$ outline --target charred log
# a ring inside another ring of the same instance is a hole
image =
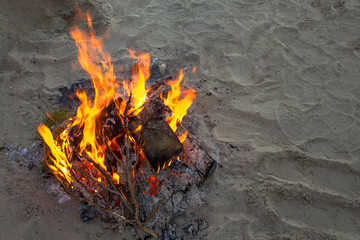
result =
[[[140,131],[135,131],[142,122],[143,121],[135,120],[133,119],[129,124],[130,131],[135,140],[142,145],[142,150],[153,169],[157,172],[162,169],[175,157],[181,154],[183,150],[183,146],[166,121],[162,118],[153,118],[148,120],[144,122]]]
[[[101,111],[100,116],[101,126],[105,136],[111,141],[115,138],[120,136],[124,137],[125,133],[125,129],[123,125],[122,121],[119,115],[119,110],[118,106],[120,106],[122,101],[123,101],[122,98],[117,98],[117,99],[113,101],[105,108]],[[102,134],[102,132],[99,133]]]
[[[167,122],[161,119],[154,119],[156,120],[149,121],[142,131],[142,141],[144,142],[143,151],[146,157],[154,170],[158,172],[162,169],[175,157],[181,154],[183,150],[183,146],[175,134],[167,123]]]

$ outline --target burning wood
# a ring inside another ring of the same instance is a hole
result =
[[[96,37],[93,31],[90,15],[86,14],[86,19],[89,29],[88,33],[75,26],[70,33],[74,39],[79,50],[78,60],[83,68],[90,74],[95,92],[92,100],[85,91],[77,91],[76,95],[81,102],[76,115],[68,121],[65,129],[55,138],[52,133],[44,124],[38,126],[38,130],[47,145],[47,154],[45,158],[48,167],[61,183],[66,191],[73,196],[92,205],[125,223],[136,225],[140,229],[157,238],[157,234],[145,226],[158,209],[161,202],[144,222],[139,221],[145,217],[138,203],[138,196],[150,192],[151,196],[158,195],[164,181],[160,181],[148,171],[144,173],[147,159],[154,172],[158,173],[167,166],[171,166],[173,162],[179,158],[185,149],[188,154],[181,159],[194,171],[198,171],[200,178],[195,178],[196,183],[201,183],[209,168],[213,170],[214,165],[203,164],[200,168],[194,159],[189,161],[190,151],[182,145],[187,136],[187,131],[183,131],[180,135],[177,130],[193,101],[196,95],[195,90],[181,86],[184,75],[183,70],[177,79],[169,81],[165,84],[159,84],[150,88],[146,88],[146,81],[150,75],[150,55],[143,53],[137,55],[134,51],[130,51],[130,55],[138,61],[132,68],[132,80],[124,80],[122,85],[117,81],[113,71],[110,55],[102,50],[102,39]],[[146,182],[152,186],[149,192],[141,190]],[[168,85],[171,89],[165,94]],[[209,163],[214,164],[214,161],[205,160]],[[200,156],[191,156],[196,158]]]

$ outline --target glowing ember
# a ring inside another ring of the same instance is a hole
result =
[[[150,184],[150,190],[143,193],[148,194],[151,196],[157,196],[159,193],[161,189],[162,185],[158,178],[154,177],[156,176],[151,175],[146,181]]]

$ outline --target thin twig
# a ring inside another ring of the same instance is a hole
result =
[[[96,201],[96,196],[92,193],[91,193],[89,189],[86,189],[88,188],[84,185],[86,184],[84,184],[78,179],[74,176],[75,181],[83,187],[88,193],[89,194],[90,194],[95,203]]]
[[[146,104],[141,105],[139,108],[138,108],[133,111],[129,114],[128,113],[128,117],[132,117],[135,112],[142,108],[144,108],[144,105]],[[140,113],[142,111],[141,109]]]
[[[125,194],[123,193],[121,189],[117,188],[107,173],[103,170],[99,164],[95,162],[91,159],[86,157],[82,157],[78,156],[82,159],[83,159],[88,162],[92,164],[105,178],[109,184],[110,185],[111,185],[114,190],[120,192],[121,194],[121,199],[126,205],[127,203],[127,201],[124,197]],[[130,209],[130,208],[127,204],[126,206],[126,207],[129,211]]]
[[[101,233],[96,234],[97,237],[101,237],[105,234],[110,230],[112,230],[121,225],[128,223],[134,225],[134,220],[128,220],[120,222],[113,226],[107,229]]]
[[[161,205],[163,200],[161,198],[157,206],[157,207],[152,213],[144,222],[143,224],[145,225],[153,216],[154,218],[154,216],[158,210],[159,210],[160,206]]]
[[[92,164],[105,178],[113,188],[115,190],[117,190],[116,186],[114,184],[107,173],[102,169],[100,165],[91,159],[84,156],[80,156],[78,153],[79,158],[84,160]]]
[[[130,160],[130,155],[129,151],[130,145],[128,123],[128,117],[127,112],[130,105],[132,95],[130,93],[130,96],[126,104],[126,106],[124,112],[124,120],[123,118],[125,128],[126,130],[126,136],[125,141],[126,141],[125,145],[126,149],[125,153],[126,153],[125,169],[126,177],[131,199],[131,203],[134,207],[135,211],[135,220],[137,221],[138,219],[139,211],[137,202],[135,196],[134,190],[134,186],[132,182],[130,168],[129,170]]]
[[[138,228],[143,231],[149,234],[155,238],[158,238],[158,235],[154,232],[142,224],[139,220],[139,207],[138,205],[135,197],[133,180],[130,175],[129,168],[129,160],[130,162],[129,150],[130,146],[129,145],[129,140],[128,117],[127,113],[131,98],[131,93],[128,101],[127,101],[124,113],[124,124],[126,131],[126,139],[125,137],[126,145],[125,143],[126,151],[126,159],[125,170],[127,181],[128,186],[130,193],[131,199],[131,203],[133,204],[135,211],[135,221]]]
[[[159,237],[158,234],[148,228],[140,223],[139,221],[135,222],[137,223],[138,228],[144,232],[149,234],[153,237],[157,239]]]
[[[140,158],[139,157],[140,152],[143,145],[142,140],[142,130],[141,128],[139,135],[140,135],[139,140],[138,147],[136,151],[136,160],[133,166],[133,169],[136,169],[138,163]]]
[[[102,188],[107,191],[115,194],[119,196],[121,196],[121,193],[113,190],[109,188],[106,187],[91,176],[76,166],[74,164],[72,167],[79,172],[94,182]]]
[[[101,136],[107,148],[112,154],[117,161],[117,163],[118,161],[123,169],[125,168],[124,164],[121,160],[115,153],[108,144],[105,138],[104,133],[102,130],[102,136]]]
[[[92,198],[96,200],[96,198],[93,194],[93,192],[92,194],[88,188],[87,190],[87,187],[80,181],[76,178],[75,174],[74,173],[74,178],[78,184],[79,183],[92,197]],[[68,158],[67,151],[67,147],[64,152],[67,160],[68,162],[69,163],[70,163],[69,156]]]
[[[92,202],[91,201],[84,198],[79,197],[75,195],[75,194],[70,191],[69,190],[61,181],[61,183],[65,191],[72,196],[77,199],[81,201],[87,202],[89,204],[99,209],[115,216],[119,217],[125,221],[132,221],[133,223],[133,220],[129,220],[120,214],[118,213],[105,208],[96,203]]]
[[[102,188],[107,191],[115,194],[120,197],[120,198],[124,204],[127,210],[131,211],[131,209],[128,205],[126,200],[123,195],[123,193],[118,190],[119,189],[113,190],[111,189],[106,187],[95,179],[89,175],[87,174],[82,170],[77,167],[78,166],[73,165],[72,167],[74,168],[88,178],[99,185]]]

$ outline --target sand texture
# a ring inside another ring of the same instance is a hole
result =
[[[190,131],[203,142],[206,149],[220,164],[214,175],[203,188],[207,194],[205,206],[191,210],[196,216],[209,222],[206,239],[360,239],[360,2],[356,0],[183,0],[112,0],[108,1],[79,1],[81,8],[92,13],[97,34],[111,34],[105,41],[106,48],[111,54],[118,74],[129,67],[129,47],[139,52],[149,52],[165,75],[176,75],[181,68],[185,69],[188,84],[199,92],[185,122],[191,127]],[[66,0],[17,0],[0,0],[0,130],[1,134],[0,169],[2,180],[0,184],[0,239],[97,239],[96,234],[102,231],[100,221],[81,223],[75,200],[60,205],[54,195],[47,194],[38,169],[27,170],[21,159],[21,151],[30,151],[36,142],[36,126],[42,121],[45,111],[50,112],[56,108],[60,87],[68,87],[79,79],[88,77],[77,62],[77,48],[69,33],[76,11],[74,1]],[[102,239],[123,239],[126,235],[105,234]],[[198,66],[197,75],[191,75],[191,69]],[[187,235],[183,232],[184,239],[201,239]],[[129,234],[126,239],[132,239],[133,235]]]

